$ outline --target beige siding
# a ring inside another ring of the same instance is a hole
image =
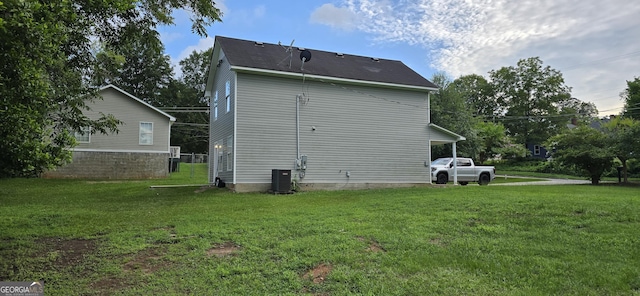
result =
[[[426,93],[409,91],[334,84],[327,82],[269,77],[239,73],[237,87],[239,105],[237,126],[237,183],[271,183],[271,169],[293,169],[296,156],[296,96],[304,91],[306,99],[300,106],[300,153],[308,156],[308,167],[302,183],[420,183],[429,182],[428,168],[423,165],[428,156],[427,104]]]
[[[97,100],[88,104],[92,109],[92,111],[85,112],[88,117],[95,119],[100,117],[99,112],[106,114],[112,114],[124,123],[119,126],[119,132],[115,134],[104,135],[99,133],[91,135],[90,143],[80,143],[75,149],[86,151],[105,151],[164,152],[168,153],[169,149],[170,121],[168,117],[148,107],[118,91],[112,88],[107,88],[101,91],[102,100]],[[153,122],[153,145],[139,145],[139,128],[140,122]]]

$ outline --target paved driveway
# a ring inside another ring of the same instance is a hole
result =
[[[547,179],[542,181],[522,182],[499,183],[495,183],[489,184],[495,186],[512,186],[533,185],[559,185],[582,184],[591,184],[591,180],[585,180],[563,179]],[[525,179],[528,177],[512,176],[515,178],[520,178]],[[496,179],[503,178],[506,176],[496,176]],[[534,179],[541,179],[539,178],[531,178]],[[506,177],[511,177],[510,175]]]

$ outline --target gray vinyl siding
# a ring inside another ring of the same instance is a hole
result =
[[[296,158],[296,96],[304,91],[309,102],[300,105],[300,153],[308,156],[306,175],[301,183],[429,183],[429,173],[424,164],[428,157],[427,96],[424,92],[338,84],[326,82],[297,79],[281,78],[238,73],[237,91],[240,107],[237,111],[236,151],[237,183],[271,183],[271,169],[292,169],[295,173],[294,162]],[[345,177],[348,170],[350,177]]]
[[[223,152],[222,162],[218,165],[223,169],[216,174],[227,183],[233,183],[233,170],[228,170],[228,161],[234,161],[231,159],[227,159],[227,153],[230,148],[228,144],[228,137],[233,135],[234,131],[235,86],[235,73],[229,69],[229,64],[221,51],[220,59],[224,60],[216,72],[213,87],[211,90],[212,95],[210,104],[211,108],[210,117],[211,126],[210,133],[210,175],[212,179],[215,174],[214,169],[214,158],[218,156],[213,154],[213,145],[222,140],[222,154]],[[228,80],[230,83],[230,104],[230,112],[226,112],[225,87]],[[215,91],[218,91],[218,116],[215,120],[213,111],[214,105],[214,97]]]
[[[99,112],[106,114],[111,114],[124,123],[118,127],[120,131],[116,134],[105,135],[97,133],[91,135],[90,143],[81,143],[75,148],[87,150],[106,151],[163,152],[169,153],[170,121],[168,117],[148,107],[118,91],[112,88],[106,88],[100,92],[103,99],[88,103],[93,111],[85,111],[85,114],[92,119],[96,119],[100,117]],[[153,122],[153,145],[139,145],[139,128],[140,122]]]

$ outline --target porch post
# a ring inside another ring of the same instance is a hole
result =
[[[427,167],[428,176],[429,180],[429,182],[427,183],[432,184],[432,180],[431,161],[431,156],[432,158],[431,151],[431,141],[429,140],[426,142],[428,143],[427,150],[428,148],[427,159],[425,162],[425,166]]]
[[[453,184],[456,185],[458,184],[457,175],[457,161],[456,142],[454,142],[452,143],[453,161]]]

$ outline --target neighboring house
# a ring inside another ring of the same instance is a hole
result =
[[[528,143],[524,145],[530,152],[530,157],[538,159],[549,159],[552,153],[539,143]],[[592,120],[589,125],[591,127],[600,130],[601,128],[601,124],[609,121],[608,117],[600,119]],[[569,129],[575,129],[578,125],[578,119],[574,117],[565,125]]]
[[[549,157],[548,152],[545,147],[539,144],[533,143],[528,143],[524,146],[530,151],[530,157],[532,158],[541,159],[545,159]]]
[[[92,119],[97,119],[103,114],[112,114],[124,124],[118,126],[119,132],[106,135],[91,132],[91,127],[86,127],[82,133],[76,133],[77,146],[73,148],[73,158],[72,162],[55,170],[49,171],[44,174],[44,178],[88,178],[111,179],[142,179],[167,177],[169,172],[170,142],[170,130],[175,118],[167,114],[111,84],[100,89],[102,100],[97,99],[87,104],[92,111],[85,111],[85,115]]]
[[[359,56],[216,36],[205,92],[210,102],[210,183],[219,177],[234,191],[268,191],[272,184],[272,170],[291,170],[291,177],[301,190],[411,186],[431,183],[430,176],[431,145],[454,143],[465,138],[430,123],[429,93],[439,90],[436,86],[399,61]]]

